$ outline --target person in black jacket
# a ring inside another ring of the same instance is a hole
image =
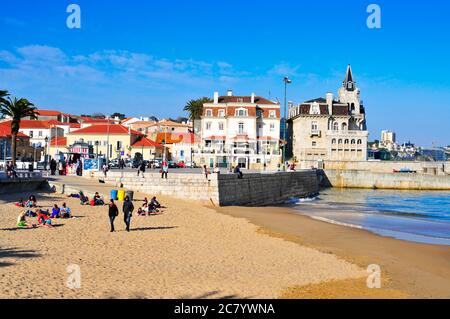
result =
[[[119,211],[116,205],[115,204],[113,199],[110,200],[109,209],[109,216],[111,227],[111,232],[114,232],[114,222],[115,218],[119,215]]]
[[[134,207],[128,195],[127,197],[126,195],[125,200],[123,205],[124,221],[126,225],[126,229],[129,233],[130,229],[130,226],[132,214]]]

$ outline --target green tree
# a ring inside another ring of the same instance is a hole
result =
[[[203,114],[203,105],[206,103],[210,103],[211,101],[212,100],[206,97],[205,97],[197,99],[188,101],[184,107],[184,111],[189,113],[189,118],[192,122],[193,128],[192,132],[195,133],[195,121],[200,119]]]
[[[35,119],[37,118],[35,113],[36,109],[33,104],[26,99],[22,98],[20,99],[8,97],[5,99],[4,97],[0,102],[0,113],[11,118],[11,129],[12,161],[14,165],[16,162],[16,154],[17,136],[19,132],[20,128],[20,123],[23,118],[28,117]]]
[[[114,112],[116,113],[111,114],[111,116],[110,117],[114,119],[115,118],[117,117],[118,118],[121,120],[125,119],[126,117],[126,115],[122,113]]]

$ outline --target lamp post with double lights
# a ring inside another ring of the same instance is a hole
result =
[[[287,135],[287,86],[292,83],[292,79],[291,81],[287,76],[285,77],[284,77],[283,81],[285,85],[284,96],[284,120],[283,139],[283,149],[282,158],[283,170],[287,169],[285,163],[286,159],[286,153],[287,139],[286,141]]]

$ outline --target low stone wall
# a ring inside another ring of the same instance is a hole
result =
[[[386,189],[411,190],[450,190],[450,175],[435,176],[420,174],[398,173],[380,173],[367,171],[347,170],[324,170],[321,174],[321,186],[327,187],[348,188]]]
[[[299,168],[306,169],[313,167],[328,170],[346,170],[369,171],[377,173],[391,173],[395,170],[400,170],[406,168],[422,174],[433,175],[446,175],[450,174],[450,162],[430,162],[408,161],[380,161],[376,160],[362,161],[338,161],[328,160],[323,162],[323,167],[318,167],[318,161],[299,161]]]
[[[101,172],[89,172],[84,178],[101,179],[117,188],[122,184],[124,188],[145,193],[151,195],[163,195],[177,198],[198,200],[222,206],[238,205],[245,206],[264,206],[277,204],[293,197],[301,197],[317,193],[319,188],[316,171],[309,171],[267,174],[244,174],[243,179],[238,179],[236,174],[211,174],[208,181],[203,174],[170,173],[168,179],[161,179],[160,173],[145,173],[145,178],[139,177],[134,173],[108,172],[106,179]]]
[[[45,187],[48,185],[45,179],[41,178],[32,178],[28,179],[0,179],[0,194],[5,194],[20,193],[31,192]]]
[[[319,189],[318,180],[316,171],[308,170],[309,171],[292,172],[269,174],[245,174],[243,179],[238,179],[236,175],[223,175],[219,176],[219,201],[221,206],[228,206],[232,205],[241,206],[267,206],[282,203],[291,198],[297,198],[306,197],[318,193]]]

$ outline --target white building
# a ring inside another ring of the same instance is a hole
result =
[[[291,139],[293,156],[298,162],[303,163],[305,167],[311,167],[310,163],[329,160],[348,161],[362,161],[367,160],[367,150],[368,134],[366,123],[365,109],[360,98],[360,91],[356,86],[350,65],[348,67],[343,85],[338,91],[338,97],[336,101],[332,93],[328,93],[325,98],[319,98],[305,102],[289,109],[289,117],[291,124]]]
[[[252,94],[251,96],[234,96],[231,90],[226,96],[219,96],[219,92],[215,92],[212,103],[205,103],[203,107],[203,115],[201,119],[201,142],[200,149],[197,154],[197,164],[213,167],[217,165],[223,167],[239,166],[243,168],[256,169],[263,169],[265,163],[267,168],[276,168],[281,159],[280,146],[280,104]]]

